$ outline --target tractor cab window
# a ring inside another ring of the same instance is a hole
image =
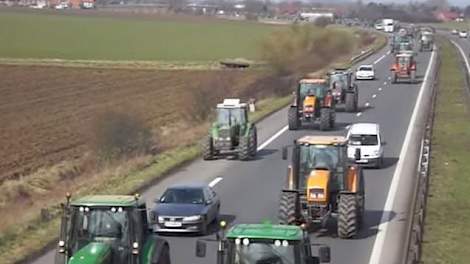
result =
[[[238,124],[242,124],[246,122],[246,112],[244,108],[217,108],[217,120],[218,124],[229,126],[230,125]]]
[[[307,95],[313,95],[318,98],[322,98],[326,95],[328,88],[325,83],[301,83],[299,89],[301,100],[303,101]]]
[[[72,214],[71,225],[70,229],[72,232],[70,235],[69,246],[73,254],[90,243],[94,242],[103,243],[110,245],[113,251],[113,263],[127,263],[130,252],[124,250],[129,247],[129,231],[130,221],[128,212],[119,207],[105,208],[74,207]]]
[[[327,169],[331,171],[336,169],[339,160],[340,153],[338,153],[338,149],[336,146],[324,145],[300,145],[299,168],[299,175],[303,176],[305,180],[299,181],[302,185],[306,183],[306,181],[312,170],[317,169]]]
[[[304,255],[298,242],[286,241],[284,243],[279,240],[270,240],[250,239],[247,245],[242,242],[244,241],[238,241],[238,243],[232,240],[229,241],[228,258],[228,263],[239,264],[285,264],[304,263]]]
[[[230,109],[226,108],[217,108],[217,123],[221,125],[225,125],[229,126],[230,124]]]

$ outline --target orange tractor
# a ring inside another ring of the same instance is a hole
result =
[[[396,83],[400,80],[407,79],[411,83],[416,83],[416,63],[413,52],[403,52],[395,55],[395,61],[391,68],[392,74],[392,83]]]
[[[293,142],[291,164],[288,169],[286,185],[281,194],[279,212],[279,222],[286,225],[305,224],[311,227],[315,225],[325,227],[329,219],[335,217],[337,221],[337,233],[340,238],[353,238],[358,232],[363,218],[365,195],[364,178],[361,168],[354,164],[349,163],[347,156],[347,139],[340,136],[305,136]],[[282,158],[287,160],[287,146],[282,151]],[[360,149],[356,149],[355,156],[356,160],[361,158]]]
[[[302,122],[309,123],[314,123],[315,121],[319,121],[320,130],[325,130],[333,128],[335,124],[335,101],[330,89],[329,85],[326,79],[301,79],[294,94],[294,100],[288,111],[288,124],[289,130],[295,130],[302,126]]]

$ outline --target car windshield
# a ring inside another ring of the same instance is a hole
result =
[[[378,139],[377,135],[351,135],[349,139],[349,145],[358,146],[373,146],[378,145]]]
[[[299,248],[297,245],[291,244],[284,246],[278,242],[276,243],[272,240],[251,240],[248,245],[243,245],[243,243],[237,244],[232,241],[230,243],[229,263],[238,264],[287,264],[304,263],[303,257]]]
[[[103,242],[108,244],[113,248],[129,246],[129,230],[130,222],[129,213],[121,208],[115,207],[110,208],[106,207],[97,208],[79,207],[73,207],[69,230],[72,230],[70,236],[69,243],[69,247],[73,254],[91,242]],[[118,256],[113,257],[114,263],[126,263],[127,256],[129,252],[123,252]]]
[[[372,71],[372,67],[368,66],[361,66],[359,69],[359,71]]]
[[[328,88],[325,83],[301,83],[300,86],[300,95],[302,100],[308,95],[312,94],[319,98],[323,98],[326,94],[326,92]]]
[[[302,175],[305,179],[300,183],[305,184],[307,179],[313,169],[319,168],[333,170],[336,168],[339,161],[339,157],[340,153],[338,153],[338,147],[329,145],[300,145],[299,171],[299,175]]]
[[[169,203],[190,204],[200,204],[204,203],[204,197],[202,189],[195,188],[179,189],[175,189],[177,188],[173,189],[169,189],[164,193],[160,199],[161,204],[162,203]]]

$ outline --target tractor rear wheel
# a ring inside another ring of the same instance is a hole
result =
[[[328,108],[324,108],[320,109],[320,130],[324,131],[332,127],[330,126],[331,122],[331,118],[330,109]]]
[[[392,82],[393,84],[397,83],[397,78],[398,80],[397,75],[396,73],[395,73],[392,78]]]
[[[251,156],[250,153],[250,137],[248,136],[246,137],[241,137],[240,139],[239,150],[238,155],[239,159],[244,161],[249,160]]]
[[[250,140],[249,145],[250,155],[252,158],[256,156],[257,150],[257,131],[255,126],[253,126],[252,131],[250,133]]]
[[[282,192],[281,195],[280,199],[279,216],[279,224],[286,225],[292,225],[296,224],[297,220],[297,215],[296,211],[297,205],[297,201],[298,201],[296,193],[288,192]]]
[[[210,160],[214,159],[214,152],[213,140],[211,136],[208,136],[205,141],[204,143],[203,152],[203,159],[206,160]]]
[[[416,83],[416,71],[411,71],[410,76],[411,74],[411,83]]]
[[[346,93],[345,100],[345,104],[346,112],[355,112],[357,107],[357,102],[356,97],[354,93]]]
[[[359,222],[360,212],[360,205],[359,205],[355,194],[341,194],[340,197],[338,208],[337,233],[340,238],[350,238],[354,237],[357,233],[359,228],[360,220]]]
[[[335,127],[336,117],[336,112],[332,109],[330,109],[330,129],[333,129]]]
[[[290,107],[288,111],[288,126],[289,130],[296,130],[299,128],[300,122],[298,115],[298,111],[297,107]]]

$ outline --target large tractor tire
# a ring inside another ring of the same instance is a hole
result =
[[[297,107],[290,107],[288,111],[288,126],[289,130],[296,130],[298,129],[300,125],[300,121],[298,115],[298,111]]]
[[[345,239],[352,238],[356,235],[359,229],[360,223],[360,206],[357,199],[355,194],[342,194],[339,201],[338,210],[337,229],[338,237]]]
[[[250,155],[253,159],[256,155],[257,151],[257,131],[255,125],[254,127],[253,125],[252,130],[250,133],[250,138],[249,147]]]
[[[208,136],[205,141],[204,143],[203,152],[203,159],[206,160],[211,160],[215,158],[215,152],[213,142],[213,140],[211,136]]]
[[[398,79],[396,72],[394,75],[393,73],[392,79],[392,83],[395,84],[397,83]]]
[[[330,109],[328,108],[323,108],[321,109],[320,110],[320,130],[322,130],[323,131],[328,129],[332,127],[330,127],[331,118]]]
[[[238,155],[239,159],[245,161],[250,159],[251,158],[250,147],[250,137],[248,136],[246,137],[241,137],[240,139],[239,150]]]
[[[333,129],[335,127],[336,123],[336,114],[335,110],[331,109],[330,110],[330,129]]]
[[[354,93],[346,93],[345,98],[345,104],[346,112],[355,112],[357,109],[357,102],[356,97]]]
[[[297,193],[289,192],[282,192],[281,195],[280,199],[279,216],[279,224],[286,225],[293,225],[297,223],[297,209],[296,211],[298,199],[297,198]]]

